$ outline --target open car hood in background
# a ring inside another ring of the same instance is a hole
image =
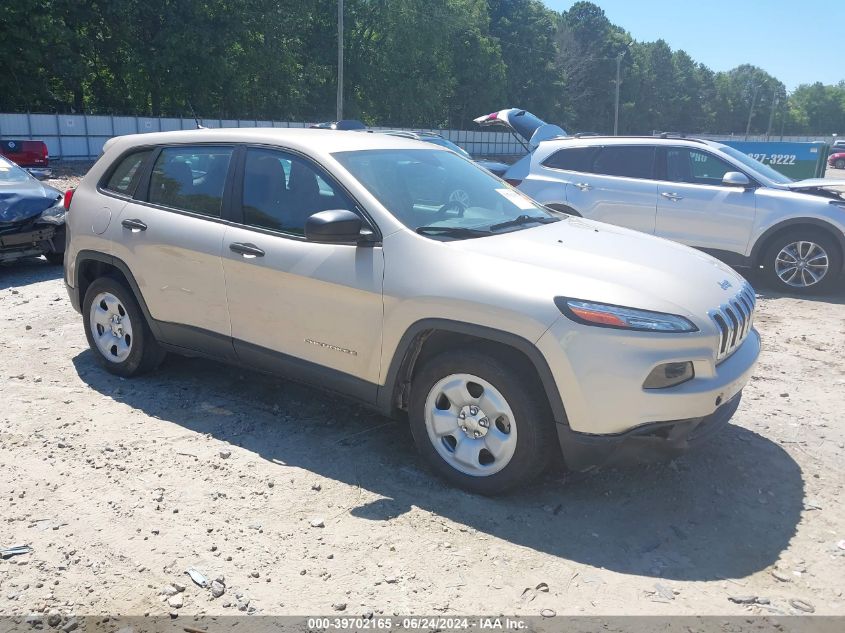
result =
[[[529,149],[535,149],[542,141],[557,137],[568,136],[567,132],[558,126],[547,123],[525,110],[514,108],[510,108],[478,117],[473,120],[480,126],[492,126],[496,125],[505,127],[528,143]]]

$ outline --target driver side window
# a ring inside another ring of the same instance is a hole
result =
[[[737,171],[736,168],[719,158],[708,153],[688,148],[668,148],[667,153],[667,177],[668,181],[705,185],[720,185],[726,172]]]
[[[337,186],[327,181],[318,168],[309,162],[293,154],[272,150],[249,148],[246,153],[243,178],[242,204],[244,224],[288,233],[304,237],[306,220],[315,213],[331,209],[355,210],[354,205]]]

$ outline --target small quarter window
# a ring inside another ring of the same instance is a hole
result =
[[[213,217],[221,217],[224,188],[233,149],[229,147],[195,146],[197,147],[176,147],[164,148],[159,155],[154,166],[150,183],[149,202]]]
[[[142,150],[144,151],[134,152],[126,156],[119,162],[109,178],[104,188],[113,192],[130,196],[134,194],[136,188],[141,174],[141,169],[148,156],[151,154],[151,150]]]
[[[579,147],[575,148],[562,149],[550,156],[544,161],[543,165],[549,168],[586,173],[591,172],[591,162],[597,150],[592,147]]]

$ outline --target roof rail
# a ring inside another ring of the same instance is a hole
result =
[[[708,144],[708,140],[693,137],[689,137],[682,134],[658,133],[651,135],[611,135],[591,133],[577,133],[577,134],[565,136],[557,136],[547,140],[563,140],[567,139],[572,140],[589,138],[590,139],[648,139],[652,140],[656,138],[665,139],[675,139],[682,140],[704,144]]]

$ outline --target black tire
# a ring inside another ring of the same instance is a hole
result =
[[[544,471],[553,455],[557,454],[557,437],[551,412],[539,382],[522,362],[506,363],[497,356],[466,348],[440,353],[425,363],[413,378],[409,408],[409,420],[412,434],[420,453],[434,472],[451,484],[473,493],[485,495],[498,495],[525,485]],[[498,390],[510,406],[518,431],[515,450],[507,465],[496,473],[485,476],[476,476],[463,473],[452,466],[438,453],[429,437],[425,419],[425,403],[432,388],[442,379],[453,374],[471,374],[488,382]]]
[[[822,294],[830,291],[841,278],[843,260],[839,245],[834,238],[822,231],[810,229],[800,229],[793,232],[787,232],[775,238],[768,246],[763,257],[763,273],[765,283],[770,287],[784,293],[802,295]],[[793,286],[787,283],[777,275],[775,264],[777,256],[784,247],[797,241],[806,241],[813,242],[822,248],[828,255],[828,268],[826,274],[817,282],[808,286]]]
[[[64,252],[49,252],[44,254],[45,259],[51,264],[54,265],[63,266],[64,262]]]
[[[90,284],[83,299],[82,312],[86,337],[98,363],[110,373],[123,377],[131,377],[154,370],[163,360],[167,354],[156,341],[132,292],[122,281],[112,277],[100,277]],[[92,304],[95,298],[103,292],[113,294],[118,300],[128,316],[132,325],[132,335],[129,355],[121,361],[110,360],[105,357],[95,342],[90,319]]]
[[[845,159],[837,159],[834,163],[834,167],[838,169],[845,169]]]

